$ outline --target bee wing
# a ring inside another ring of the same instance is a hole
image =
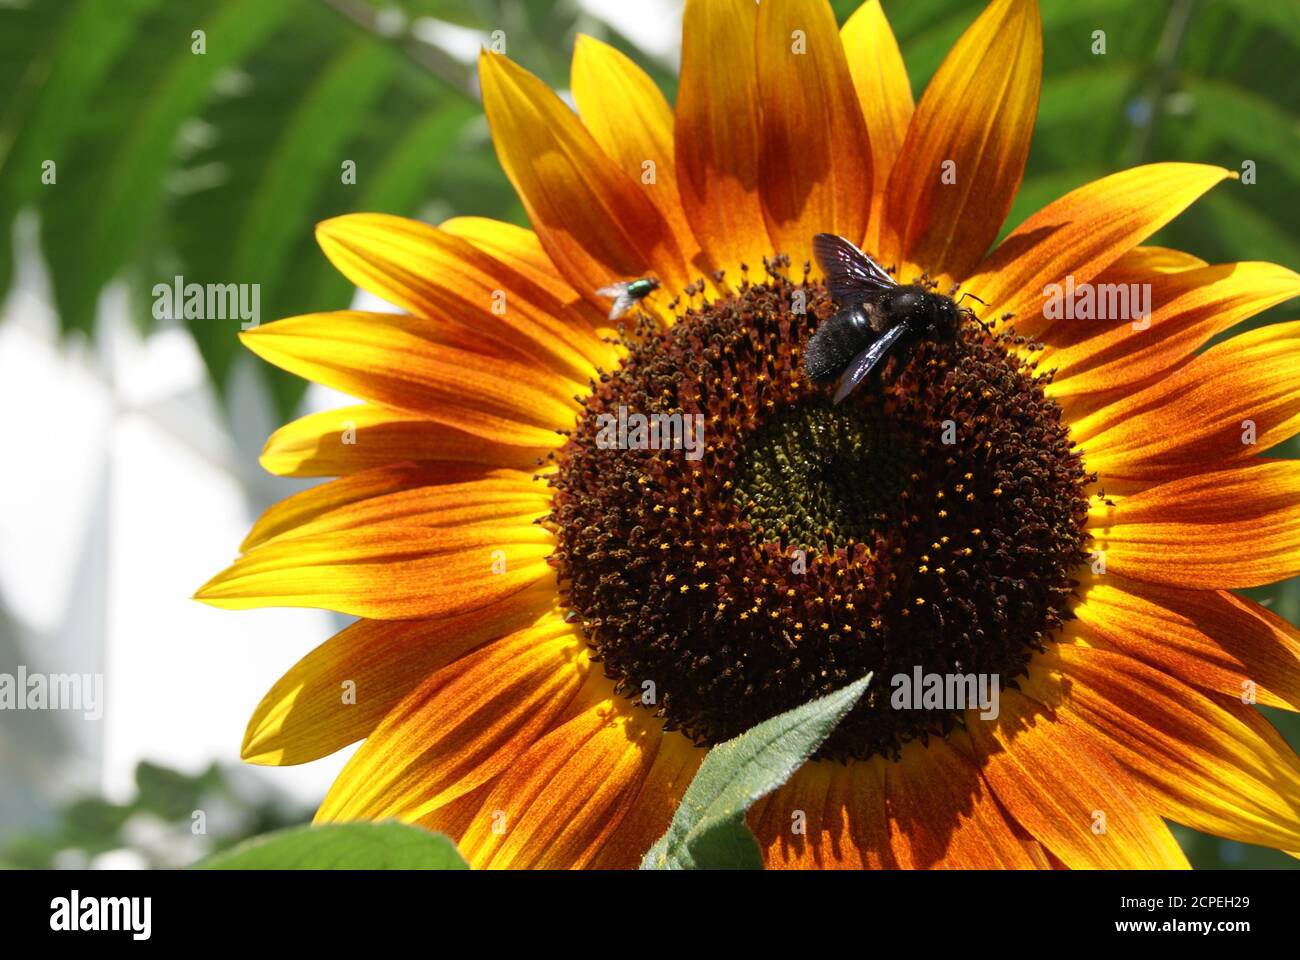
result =
[[[822,232],[813,238],[813,249],[815,258],[826,276],[827,284],[832,296],[843,304],[859,302],[896,286],[896,281],[869,256],[845,238]]]
[[[839,404],[883,361],[889,350],[907,331],[907,327],[902,323],[886,331],[868,347],[856,356],[840,378],[833,402]]]

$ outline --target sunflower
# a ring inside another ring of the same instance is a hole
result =
[[[1166,820],[1251,844],[1300,851],[1300,761],[1253,705],[1300,709],[1300,634],[1235,591],[1300,574],[1300,463],[1261,457],[1300,424],[1300,323],[1272,325],[1200,350],[1212,336],[1300,292],[1300,275],[1267,263],[1214,264],[1142,242],[1231,172],[1188,162],[1142,165],[1085,185],[1036,213],[991,251],[1021,180],[1040,94],[1041,24],[1034,0],[995,0],[959,39],[915,106],[895,39],[875,0],[839,28],[825,0],[689,0],[684,15],[681,81],[675,110],[633,61],[601,42],[579,37],[571,70],[576,111],[503,54],[481,56],[481,91],[499,159],[522,200],[533,229],[465,216],[435,227],[380,214],[338,217],[317,227],[322,250],[348,279],[407,311],[400,315],[348,311],[286,318],[241,335],[260,358],[365,401],[294,421],[270,436],[261,463],[276,475],[337,477],[272,507],[249,533],[240,558],[197,593],[217,607],[317,606],[360,618],[293,666],[255,710],[242,755],[257,764],[302,764],[364,739],[319,808],[318,821],[398,819],[448,833],[478,867],[631,867],[661,833],[708,747],[861,676],[960,672],[1003,678],[999,712],[892,709],[888,684],[877,683],[795,777],[749,812],[769,867],[1186,867]],[[884,381],[836,406],[800,372],[808,337],[835,309],[809,254],[819,231],[852,239],[902,278],[974,295],[977,314],[952,342],[924,342],[892,359]],[[1046,307],[1049,289],[1150,285],[1146,319],[1061,319]],[[703,423],[701,446],[602,443],[602,429],[633,412]],[[643,276],[660,285],[617,323],[597,289]]]

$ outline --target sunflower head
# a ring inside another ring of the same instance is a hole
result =
[[[763,720],[872,673],[875,683],[810,762],[748,815],[769,866],[1185,866],[1164,818],[1253,843],[1300,851],[1300,761],[1242,697],[1300,708],[1300,633],[1233,591],[1300,573],[1300,470],[1256,455],[1300,428],[1296,324],[1262,329],[1198,354],[1215,333],[1300,292],[1300,276],[1269,264],[1208,265],[1189,254],[1140,244],[1229,173],[1217,167],[1163,162],[1116,173],[1054,201],[994,245],[1022,177],[1037,108],[1043,42],[1034,0],[994,0],[959,39],[916,104],[890,26],[874,0],[839,27],[825,0],[688,0],[676,106],[629,58],[587,37],[574,50],[574,110],[505,55],[482,56],[483,101],[501,163],[523,201],[531,230],[466,216],[434,227],[376,214],[338,218],[317,229],[324,251],[348,278],[406,310],[402,315],[347,312],[286,319],[243,335],[263,358],[362,398],[363,404],[298,420],[272,436],[262,462],[280,474],[340,477],[271,508],[247,538],[242,558],[199,592],[218,606],[317,605],[361,618],[301,661],[267,695],[250,724],[243,753],[257,763],[301,763],[365,738],[319,810],[318,820],[401,818],[452,834],[474,866],[632,866],[663,831],[705,751]],[[841,404],[807,367],[810,340],[844,308],[812,261],[816,234],[833,234],[865,249],[913,294],[954,296],[938,335],[910,337]],[[1150,284],[1151,314],[1066,322],[1043,306],[1048,289]],[[1001,704],[989,714],[952,699],[900,707],[894,681],[915,677],[999,679]],[[340,707],[339,684],[354,683],[360,698]]]

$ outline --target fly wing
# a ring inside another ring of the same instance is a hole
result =
[[[620,318],[632,308],[637,302],[637,299],[625,291],[616,295],[607,318],[612,321]]]
[[[840,378],[833,402],[839,404],[884,360],[889,350],[907,331],[907,327],[902,323],[889,329],[868,347],[856,356]]]
[[[822,232],[813,238],[814,257],[825,274],[831,295],[843,305],[860,302],[896,286],[896,281],[870,257],[851,242],[840,236]]]
[[[607,318],[612,321],[618,319],[632,307],[636,300],[629,292],[631,281],[620,281],[600,288],[595,291],[598,296],[609,298],[614,300]]]

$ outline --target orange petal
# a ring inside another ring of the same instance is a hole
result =
[[[652,768],[662,736],[659,721],[620,698],[602,699],[541,739],[500,776],[462,840],[461,851],[474,868],[581,868],[591,863],[618,828]]]
[[[488,782],[513,765],[565,715],[592,669],[584,640],[555,613],[537,624],[483,646],[431,674],[387,715],[339,775],[318,812],[317,822],[395,818],[405,822],[418,820]]]
[[[596,869],[635,869],[651,846],[666,832],[685,791],[694,777],[707,751],[691,743],[683,734],[663,731],[652,766],[639,793],[629,804],[627,814],[605,841],[590,867]]]
[[[1030,695],[1053,708],[1059,720],[1070,725],[1078,735],[1091,738],[1145,786],[1147,794],[1162,816],[1193,828],[1243,842],[1285,849],[1300,849],[1300,760],[1252,707],[1235,711],[1160,671],[1125,656],[1108,651],[1060,645],[1042,662],[1051,668],[1033,673],[1023,689]]]
[[[1122,498],[1114,508],[1101,505],[1094,508],[1089,526],[1094,548],[1104,552],[1106,569],[1140,581],[1203,589],[1235,588],[1261,585],[1300,574],[1300,461],[1259,460],[1242,467],[1176,479]]]
[[[527,447],[557,444],[556,429],[573,425],[577,404],[572,399],[572,384],[521,363],[432,342],[410,323],[411,317],[344,311],[291,318],[253,328],[240,335],[246,346],[267,361],[299,375],[350,394],[417,413],[487,439]]]
[[[860,239],[865,233],[873,190],[872,157],[867,134],[833,13],[826,0],[786,0],[759,5],[755,46],[761,121],[760,185],[767,231],[779,251],[790,255],[797,264],[811,259],[811,240],[817,232],[829,232]]]
[[[1200,258],[1182,251],[1158,246],[1147,245],[1133,248],[1113,262],[1104,272],[1107,278],[1116,282],[1133,282],[1147,279],[1154,274],[1176,273],[1207,266],[1207,262]]]
[[[483,99],[499,160],[525,206],[534,230],[551,260],[577,290],[596,303],[595,290],[611,282],[653,273],[671,289],[681,289],[688,281],[686,262],[667,222],[638,183],[626,175],[602,150],[573,111],[537,78],[502,55],[484,52],[478,62]]]
[[[885,759],[877,758],[843,764],[820,762],[805,763],[786,784],[754,805],[747,819],[760,845],[767,869],[888,869],[898,867],[890,847],[888,814],[884,786]]]
[[[357,621],[302,658],[269,691],[256,708],[245,733],[241,756],[247,762],[271,765],[292,765],[318,759],[371,734],[387,714],[425,678],[490,640],[528,626],[543,617],[554,617],[555,594],[545,585],[515,594],[481,612],[434,620]]]
[[[889,179],[881,253],[940,279],[941,289],[969,274],[997,237],[1022,179],[1037,110],[1042,67],[1041,21],[1035,0],[994,0],[955,44],[932,79],[915,110]]]
[[[465,240],[418,221],[381,214],[351,214],[324,221],[316,227],[318,243],[334,265],[354,283],[416,315],[452,322],[473,335],[472,344],[490,344],[498,352],[528,362],[542,363],[580,385],[592,378],[598,365],[612,363],[614,355],[585,322],[542,286]]]
[[[370,404],[364,404],[310,414],[279,428],[268,438],[259,461],[269,473],[284,476],[310,477],[345,475],[402,461],[427,462],[459,461],[493,467],[529,468],[556,446],[558,437],[530,446],[517,446],[470,434],[414,414]]]
[[[682,206],[676,180],[673,112],[655,82],[631,59],[613,47],[584,34],[578,34],[571,67],[571,89],[583,122],[606,154],[643,189],[671,229],[688,262],[697,258],[700,251]]]
[[[980,770],[1004,808],[1047,849],[1070,869],[1153,869],[1186,868],[1188,864],[1174,838],[1143,793],[1118,764],[1067,725],[1058,721],[1045,706],[1010,689],[1001,692],[998,718],[986,720],[968,711],[967,726]]]
[[[243,552],[276,538],[362,528],[375,528],[384,524],[442,527],[482,524],[500,526],[524,525],[549,513],[550,497],[544,484],[530,473],[511,470],[485,470],[474,465],[456,464],[423,465],[403,464],[378,468],[319,485],[282,500],[263,513],[240,547]]]
[[[1084,448],[1086,466],[1104,476],[1154,480],[1173,478],[1196,469],[1245,461],[1293,436],[1300,427],[1300,383],[1294,375],[1300,362],[1300,323],[1296,322],[1270,325],[1244,333],[1214,347],[1150,385],[1074,423],[1071,436]],[[1287,298],[1288,292],[1276,287],[1264,300],[1251,300],[1250,312]],[[1219,316],[1231,320],[1231,308],[1221,304]]]
[[[769,240],[759,197],[760,120],[754,38],[758,12],[751,0],[688,0],[684,14],[680,83],[676,106],[675,146],[677,162],[677,180],[684,209],[705,254],[714,267],[728,270],[734,278],[742,261],[761,279],[762,258],[775,252]]]
[[[1268,308],[1300,294],[1300,275],[1269,263],[1236,263],[1150,276],[1127,283],[1111,281],[1111,270],[1105,271],[1091,288],[1111,319],[1055,322],[1041,337],[1046,346],[1039,367],[1058,371],[1046,392],[1053,397],[1111,389],[1144,381],[1176,366],[1216,334]],[[1146,306],[1151,312],[1145,319],[1135,316],[1140,303],[1149,297]]]
[[[551,534],[537,525],[506,528],[425,529],[387,528],[376,531],[354,530],[285,538],[252,550],[200,588],[195,598],[224,609],[239,609],[272,606],[316,607],[379,620],[451,616],[483,609],[543,580],[553,582],[553,573],[546,560],[555,545]]]
[[[899,761],[886,766],[886,786],[891,816],[892,848],[900,866],[905,869],[939,868],[954,869],[1030,869],[1036,865],[973,763],[943,740],[932,738],[926,746],[915,740],[904,747]]]
[[[888,178],[906,134],[914,107],[910,82],[902,56],[879,0],[866,0],[845,23],[841,31],[841,39],[868,137],[872,172],[871,205],[864,247],[868,252],[877,253]]]
[[[1262,705],[1300,710],[1300,630],[1249,600],[1225,591],[1189,590],[1136,582],[1108,572],[1105,576],[1094,577],[1074,612],[1095,646],[1094,636],[1110,647],[1198,687],[1239,698],[1251,691]]]
[[[525,227],[484,217],[460,216],[448,219],[437,225],[440,231],[463,239],[525,277],[532,283],[545,290],[558,301],[573,309],[586,310],[592,309],[557,271],[534,232]],[[603,318],[603,314],[595,313],[595,318]]]
[[[1014,326],[1024,333],[1036,333],[1050,323],[1043,315],[1049,284],[1063,284],[1069,275],[1077,286],[1091,281],[1107,267],[1184,210],[1207,190],[1233,174],[1222,168],[1200,164],[1156,163],[1121,171],[1078,188],[1029,217],[1000,243],[964,286],[989,304],[983,315],[993,319],[1007,312],[1015,314]]]

